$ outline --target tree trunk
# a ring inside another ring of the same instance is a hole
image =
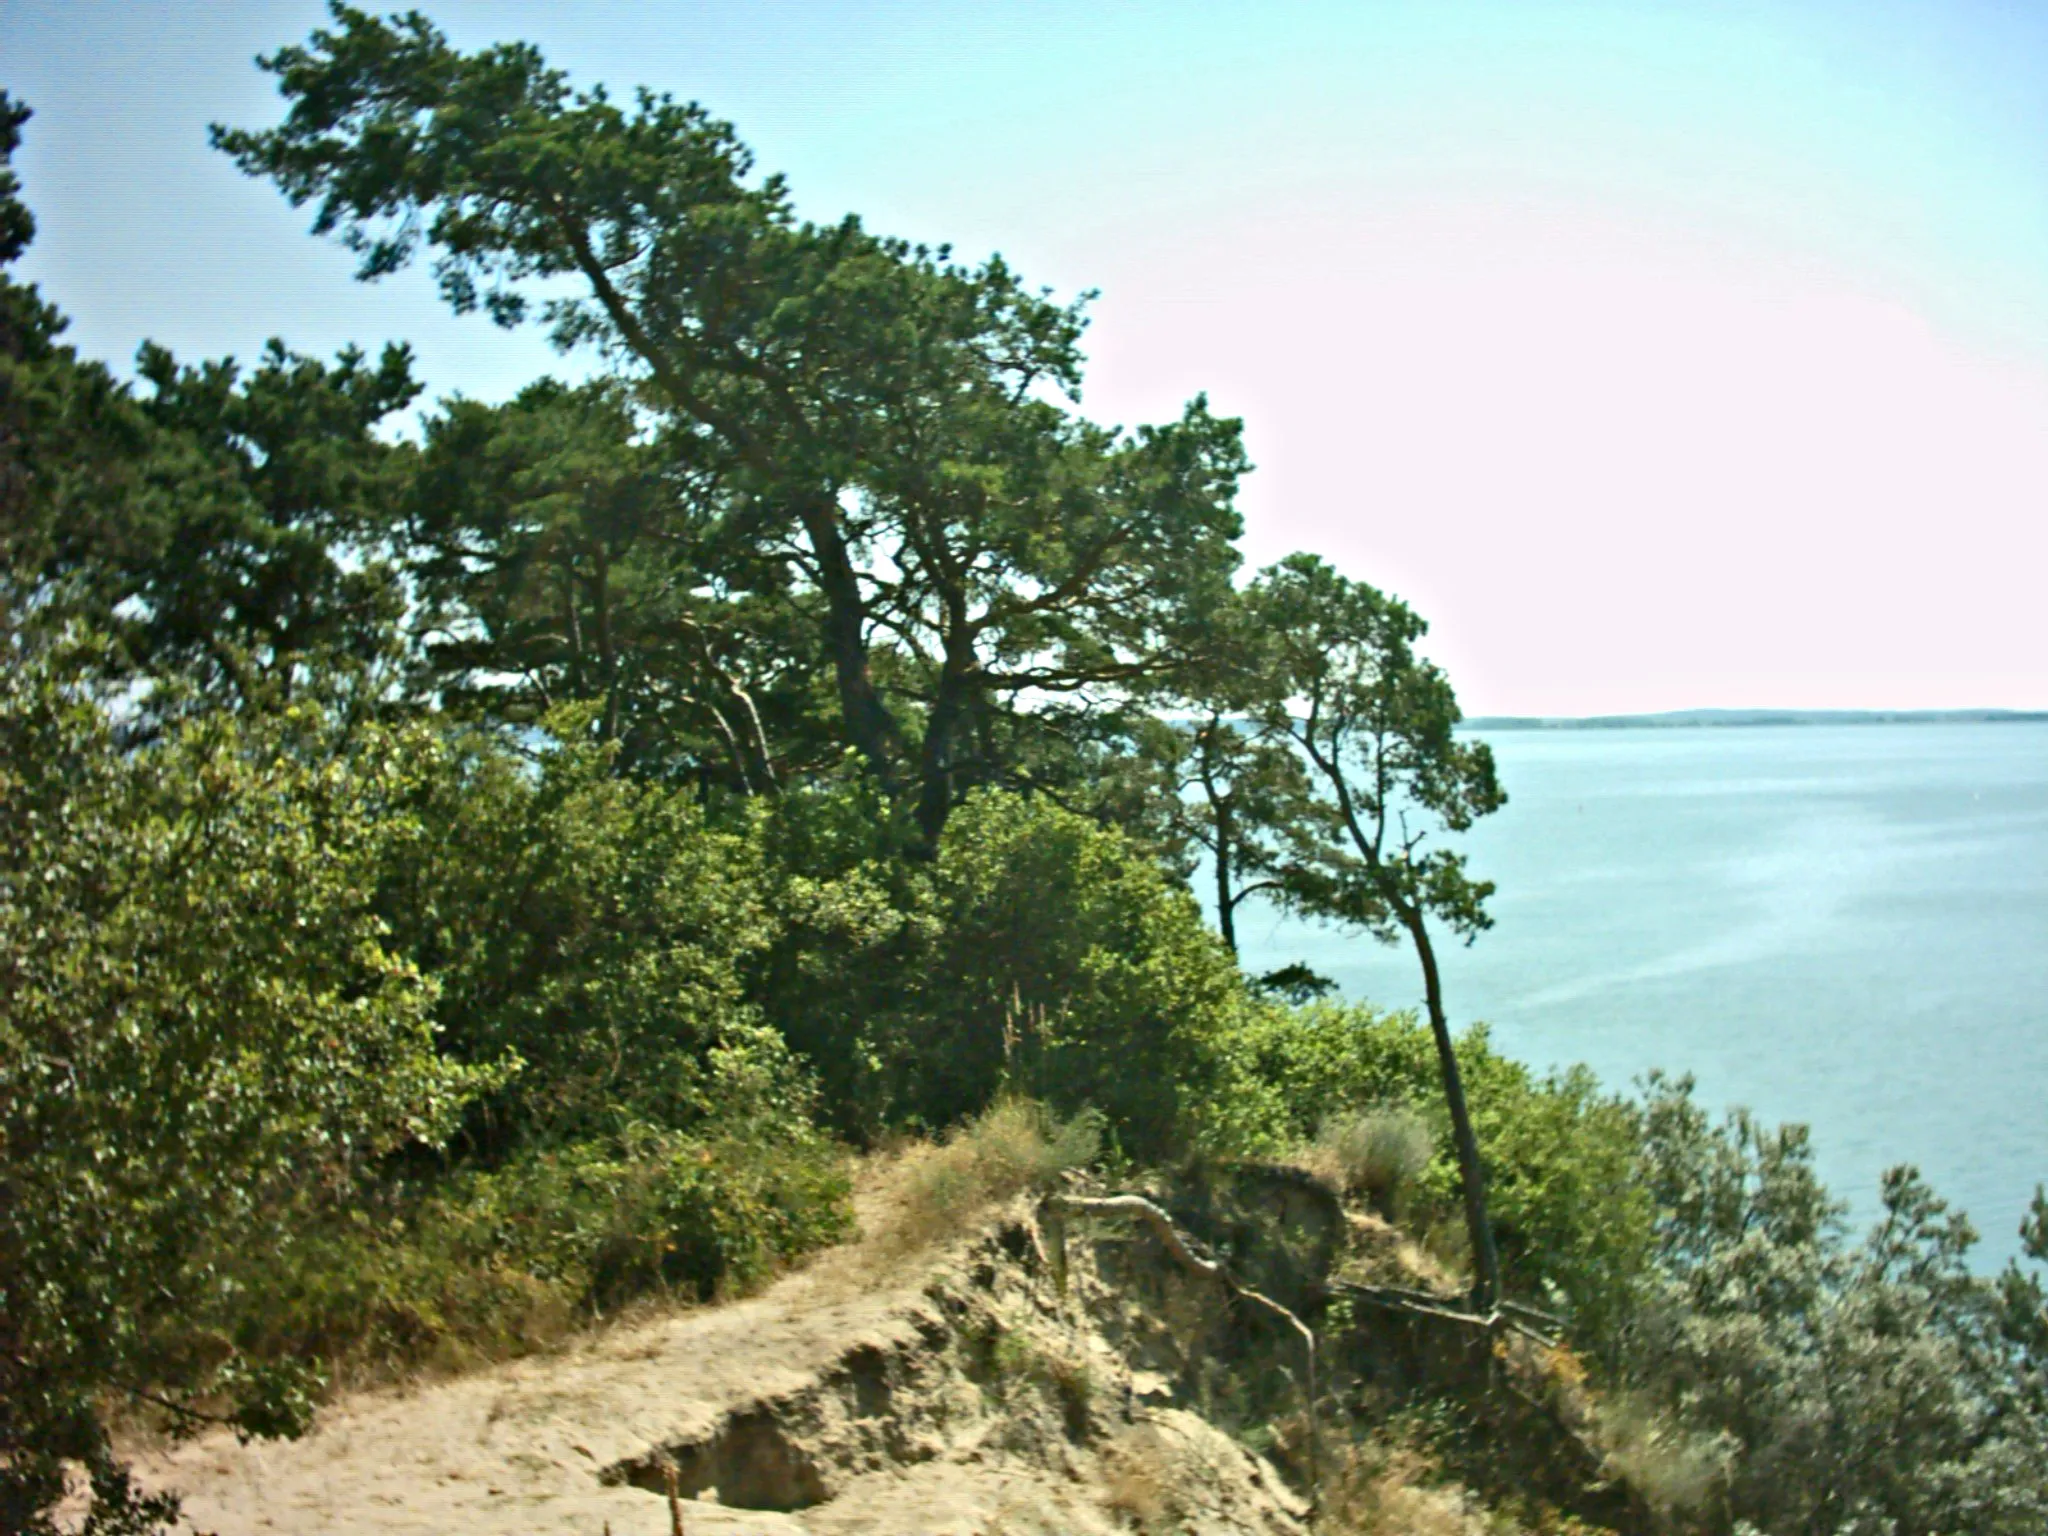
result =
[[[1221,936],[1233,958],[1239,955],[1234,919],[1235,901],[1232,890],[1231,849],[1232,832],[1228,809],[1218,803],[1215,808],[1215,846],[1214,853],[1219,929]]]
[[[955,801],[952,774],[953,740],[972,700],[972,684],[966,673],[951,661],[943,668],[926,721],[919,762],[919,797],[915,816],[927,850],[935,852]]]
[[[1484,1174],[1443,1005],[1439,973],[1422,911],[1403,907],[1401,918],[1415,945],[1424,975],[1426,1003],[1439,1060],[1461,1176],[1466,1218],[1475,1271],[1472,1301],[1475,1310],[1490,1311],[1500,1300],[1499,1260],[1486,1210]]]
[[[828,496],[808,500],[799,509],[799,517],[817,562],[820,589],[826,603],[825,639],[833,661],[844,723],[851,739],[875,773],[885,792],[893,798],[900,783],[897,758],[901,744],[898,729],[876,689],[869,669],[865,629],[866,614],[859,583],[838,519],[836,506]]]

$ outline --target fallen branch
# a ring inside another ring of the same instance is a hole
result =
[[[1386,1309],[1444,1320],[1490,1335],[1506,1328],[1548,1348],[1558,1347],[1560,1325],[1548,1315],[1514,1302],[1504,1302],[1492,1311],[1484,1314],[1461,1309],[1430,1293],[1395,1287],[1385,1287],[1338,1281],[1330,1285],[1331,1292],[1360,1300]]]

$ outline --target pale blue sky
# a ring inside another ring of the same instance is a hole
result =
[[[628,4],[427,6],[462,45],[527,36],[583,81],[663,87],[727,115],[808,211],[1009,259],[1060,290],[1100,287],[1087,408],[1121,422],[1167,415],[1197,389],[1246,418],[1258,471],[1244,497],[1255,559],[1306,545],[1416,601],[1471,710],[1561,712],[1713,705],[2048,705],[2048,330],[2048,6],[2017,3],[1544,4]],[[83,349],[124,363],[145,335],[190,354],[251,353],[274,333],[307,350],[409,338],[432,389],[499,396],[557,361],[536,338],[445,316],[417,274],[367,289],[351,282],[346,254],[304,235],[305,216],[204,148],[206,121],[269,122],[277,105],[250,55],[305,35],[323,9],[299,0],[177,5],[0,0],[0,81],[39,110],[21,165],[43,232],[25,267],[71,314]]]

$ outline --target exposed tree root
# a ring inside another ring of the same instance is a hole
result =
[[[1311,1500],[1315,1498],[1319,1472],[1319,1437],[1316,1405],[1318,1347],[1315,1333],[1295,1312],[1260,1292],[1238,1282],[1220,1262],[1203,1256],[1163,1209],[1145,1197],[1130,1194],[1095,1197],[1053,1194],[1040,1203],[1040,1225],[1051,1239],[1053,1271],[1063,1291],[1065,1279],[1064,1217],[1068,1214],[1133,1217],[1154,1232],[1173,1259],[1189,1271],[1217,1282],[1233,1297],[1267,1312],[1295,1331],[1303,1342],[1306,1364],[1304,1402],[1308,1433],[1308,1473]]]

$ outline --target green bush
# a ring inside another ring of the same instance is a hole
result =
[[[1006,1087],[1042,1100],[1063,1117],[1094,1107],[1125,1152],[1149,1159],[1228,1134],[1234,1076],[1229,1039],[1255,1007],[1228,952],[1204,927],[1194,900],[1125,836],[1048,803],[981,791],[954,813],[929,876],[897,989],[897,1005],[872,1023],[865,1038],[896,1119],[938,1128],[977,1114]]]
[[[780,796],[758,823],[768,903],[777,923],[770,944],[749,962],[747,995],[818,1076],[820,1113],[829,1125],[856,1142],[869,1143],[905,1116],[891,1089],[901,1062],[884,1062],[881,1050],[890,1033],[883,1022],[900,1016],[936,927],[928,864],[901,856],[902,833],[870,779],[859,777],[795,788]]]
[[[1583,1342],[1596,1346],[1610,1338],[1640,1292],[1652,1251],[1652,1211],[1636,1114],[1625,1101],[1602,1094],[1583,1068],[1543,1078],[1494,1051],[1482,1027],[1462,1035],[1457,1046],[1489,1184],[1489,1200],[1506,1278],[1513,1293],[1566,1310]],[[1315,1004],[1293,1010],[1272,1006],[1255,1013],[1235,1044],[1246,1075],[1265,1088],[1249,1100],[1272,1107],[1271,1140],[1294,1147],[1357,1114],[1397,1104],[1420,1116],[1438,1152],[1419,1177],[1410,1219],[1417,1227],[1456,1226],[1459,1195],[1435,1049],[1429,1029],[1408,1013],[1380,1013],[1365,1005]]]
[[[524,1149],[495,1169],[465,1169],[443,1178],[366,1189],[354,1205],[249,1263],[242,1276],[249,1298],[238,1320],[237,1343],[250,1358],[321,1360],[332,1376],[374,1379],[414,1367],[446,1368],[531,1352],[634,1301],[651,1296],[695,1300],[749,1290],[801,1254],[844,1236],[851,1226],[846,1158],[822,1138],[749,1135],[745,1128],[702,1137],[642,1123],[611,1137]]]
[[[0,673],[0,1078],[0,1526],[39,1530],[65,1457],[114,1477],[93,1403],[104,1392],[150,1397],[182,1416],[222,1412],[247,1432],[289,1432],[304,1422],[314,1381],[303,1367],[248,1358],[233,1343],[243,1305],[233,1256],[282,1245],[291,1230],[344,1202],[364,1172],[393,1150],[441,1138],[493,1072],[444,1060],[433,1048],[434,983],[392,948],[374,907],[377,878],[415,830],[404,809],[430,745],[425,731],[344,725],[313,706],[250,722],[209,714],[140,749],[122,750],[111,716],[78,685],[91,654],[17,638]]]
[[[2048,1328],[2038,1279],[2012,1269],[1997,1282],[1974,1275],[1966,1261],[1976,1234],[1907,1167],[1884,1178],[1882,1217],[1860,1245],[1845,1239],[1840,1208],[1815,1176],[1811,1144],[1802,1126],[1768,1129],[1740,1110],[1716,1124],[1692,1101],[1690,1081],[1652,1078],[1642,1116],[1645,1162],[1657,1209],[1656,1285],[1628,1321],[1622,1365],[1639,1399],[1730,1448],[1709,1529],[1745,1524],[1784,1536],[1953,1531],[1992,1536],[2048,1529]],[[2048,1243],[2032,1243],[2033,1257],[2048,1257]]]
[[[1269,1003],[1250,1015],[1232,1043],[1245,1074],[1267,1089],[1265,1108],[1273,1118],[1266,1131],[1274,1146],[1294,1146],[1312,1139],[1326,1123],[1367,1108],[1395,1103],[1427,1107],[1442,1096],[1430,1033],[1409,1014],[1382,1014],[1368,1005],[1317,1002],[1296,1009]]]
[[[675,787],[631,781],[613,772],[616,747],[593,739],[587,712],[551,715],[530,759],[479,733],[445,740],[413,807],[422,838],[387,867],[379,900],[399,943],[441,986],[435,1013],[444,1052],[464,1061],[520,1060],[520,1072],[477,1106],[468,1123],[468,1146],[496,1157],[531,1137],[587,1136],[632,1118],[685,1127],[721,1110],[707,1095],[710,1053],[758,1027],[743,1000],[742,968],[774,933],[764,905],[758,841],[744,820],[733,830],[713,826],[697,796]],[[800,1093],[792,1063],[788,1088]]]

